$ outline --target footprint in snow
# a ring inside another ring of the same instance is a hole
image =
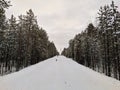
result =
[[[66,85],[70,88],[72,86],[65,81],[65,85]]]

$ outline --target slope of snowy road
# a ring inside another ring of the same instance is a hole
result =
[[[77,63],[72,60],[67,58],[63,56],[54,57],[44,61],[37,64],[24,69],[18,72],[1,77],[0,78],[0,90],[120,90],[120,82],[116,80],[100,74]]]

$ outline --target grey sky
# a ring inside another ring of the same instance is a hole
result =
[[[106,4],[110,4],[111,2],[111,0],[11,0],[11,4],[14,5],[8,9],[7,12],[7,16],[10,17],[11,15],[12,14],[16,16],[16,17],[20,15],[20,14],[24,14],[31,8],[37,17],[39,25],[44,28],[47,32],[50,40],[54,42],[58,50],[61,51],[63,48],[68,46],[68,41],[74,37],[76,33],[77,34],[81,32],[81,31],[85,29],[88,24],[92,22],[93,23],[95,23],[95,19],[97,15],[98,9],[99,11],[100,6],[102,6]],[[119,6],[119,11],[120,9],[120,0],[114,0],[117,5]]]

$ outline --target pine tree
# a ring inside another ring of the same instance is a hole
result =
[[[4,41],[5,37],[4,38],[5,31],[7,28],[7,22],[5,14],[5,9],[9,7],[10,6],[10,2],[9,1],[1,0],[0,1],[0,70],[3,75],[4,70],[3,72],[3,67],[5,66],[4,61],[5,61],[4,57],[5,59],[5,54],[4,56],[6,49]]]
[[[114,2],[113,0],[111,6],[112,14],[111,12],[112,22],[112,28],[113,34],[112,32],[113,36],[113,39],[112,37],[113,43],[113,51],[114,59],[113,57],[114,69],[114,76],[115,78],[119,78],[120,79],[120,77],[119,77],[117,75],[119,74],[119,76],[120,76],[120,67],[119,64],[120,66],[120,61],[119,52],[118,43],[119,43],[118,39],[118,35],[120,30],[119,25],[120,27],[120,21],[119,23],[120,17],[120,11],[119,13],[118,8],[114,3]],[[119,73],[116,73],[118,72],[119,72]]]

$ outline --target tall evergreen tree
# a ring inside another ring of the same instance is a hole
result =
[[[113,3],[113,0],[111,5],[106,5],[102,7],[100,7],[98,14],[98,24],[95,28],[94,25],[90,23],[86,29],[87,30],[85,30],[79,34],[75,36],[75,37],[72,41],[72,42],[73,43],[69,43],[69,47],[64,49],[62,53],[64,55],[68,57],[71,56],[75,61],[93,69],[103,73],[107,75],[107,76],[111,76],[115,78],[120,80],[120,12],[118,11],[118,7]],[[71,42],[71,40],[69,41]],[[72,56],[71,54],[72,52]]]

